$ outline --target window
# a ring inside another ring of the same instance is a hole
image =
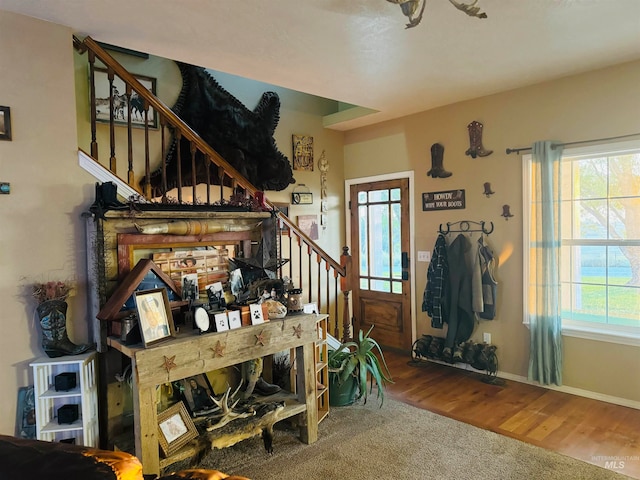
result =
[[[564,150],[561,171],[561,285],[560,290],[563,334],[631,344],[640,344],[640,141]],[[530,161],[530,155],[524,161]]]

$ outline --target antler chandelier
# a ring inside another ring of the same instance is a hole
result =
[[[387,0],[388,2],[400,5],[403,14],[409,19],[409,23],[406,24],[406,28],[412,28],[419,24],[422,18],[425,8],[426,0]],[[454,0],[449,0],[449,2],[457,8],[470,16],[480,18],[487,18],[486,13],[480,11],[480,7],[475,6],[479,0],[476,0],[469,4],[458,2]]]

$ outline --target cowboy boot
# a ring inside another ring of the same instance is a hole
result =
[[[70,341],[67,335],[66,324],[66,320],[67,302],[60,300],[50,300],[42,303],[37,307],[37,312],[40,319],[43,337],[42,340],[42,345],[45,352],[50,358],[54,358],[67,355],[77,355],[85,352],[93,348],[95,344],[87,344],[77,345]]]
[[[481,122],[473,121],[468,125],[468,129],[470,141],[470,146],[465,153],[465,154],[474,158],[478,156],[483,157],[488,156],[494,152],[491,150],[485,150],[482,144],[482,136],[483,126]]]
[[[434,178],[446,178],[451,176],[453,172],[446,171],[443,167],[443,162],[444,148],[440,143],[436,143],[431,146],[432,165],[432,169],[426,173]]]

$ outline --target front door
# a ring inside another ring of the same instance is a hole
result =
[[[352,257],[354,273],[352,277],[354,329],[353,336],[357,337],[360,328],[366,333],[375,324],[372,335],[381,345],[406,350],[411,348],[412,335],[411,324],[411,291],[409,252],[409,180],[405,178],[350,185],[350,212]]]

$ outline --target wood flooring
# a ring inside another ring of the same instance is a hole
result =
[[[409,355],[385,350],[385,357],[395,383],[387,386],[386,394],[408,404],[587,462],[614,470],[640,480],[640,410],[611,404],[514,381],[505,380],[503,386],[482,382],[483,374],[427,361],[411,362]]]

